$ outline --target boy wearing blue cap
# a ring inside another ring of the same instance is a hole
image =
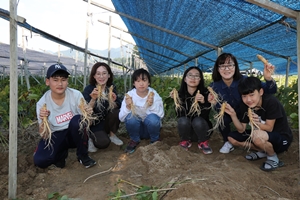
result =
[[[61,168],[65,168],[65,159],[68,157],[68,148],[77,148],[77,153],[76,151],[78,161],[87,168],[94,166],[96,162],[88,156],[87,136],[85,131],[79,131],[79,127],[81,116],[81,111],[79,107],[80,101],[83,96],[81,92],[77,90],[68,87],[68,81],[69,73],[66,68],[66,67],[61,64],[54,64],[49,67],[47,71],[46,84],[50,89],[41,97],[36,106],[36,110],[39,126],[39,132],[42,138],[39,142],[36,150],[34,154],[34,164],[41,168],[46,168],[53,164],[57,167]],[[45,136],[42,124],[45,117],[47,118],[51,130],[50,137]],[[87,112],[92,112],[92,108],[86,106],[85,108]],[[46,104],[46,109],[44,108],[44,104]]]

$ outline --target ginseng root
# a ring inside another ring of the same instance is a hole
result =
[[[114,87],[112,84],[109,88],[108,99],[109,105],[108,110],[111,110],[115,108],[116,106],[116,104],[114,100],[113,99],[113,91]]]
[[[48,118],[47,117],[43,117],[43,119],[41,125],[43,131],[40,134],[43,139],[47,141],[48,140],[47,144],[45,148],[52,146],[51,141],[52,134],[48,120]],[[47,107],[45,103],[42,108],[46,111],[47,111]]]
[[[266,64],[264,65],[268,64],[268,61],[262,56],[258,54],[257,53],[257,57],[261,62],[262,60],[263,64]]]
[[[101,108],[102,107],[105,100],[108,100],[107,96],[102,92],[102,87],[99,83],[97,86],[98,92],[97,102],[97,106],[100,110]]]
[[[86,106],[87,106],[86,102],[84,98],[81,98],[80,101],[79,107],[81,111],[82,115],[81,113],[81,120],[79,126],[79,131],[82,131],[86,129],[87,133],[88,132],[90,131],[89,126],[93,124],[94,120],[98,118],[94,116],[92,116],[92,113],[88,113],[86,110]]]
[[[191,108],[188,114],[188,115],[193,116],[195,114],[197,114],[198,117],[201,113],[201,108],[199,104],[197,99],[196,98],[197,95],[201,93],[200,92],[198,89],[197,94],[194,98],[194,101],[192,105],[191,104]]]
[[[150,99],[154,97],[154,93],[155,92],[151,91],[148,96],[147,99],[146,104],[146,108],[150,107],[151,106],[153,102],[151,104]]]
[[[264,57],[259,54],[257,54],[257,58],[262,62],[263,62],[264,65],[267,65],[268,63],[268,62]],[[267,68],[269,72],[273,74],[274,72],[274,68],[268,67],[270,68]]]
[[[176,88],[173,88],[172,92],[173,94],[173,98],[175,106],[175,110],[177,111],[181,111],[183,109],[181,105],[181,103],[182,103],[180,98],[179,97],[178,90],[177,92]]]
[[[125,96],[126,98],[130,98],[131,100],[130,109],[132,113],[133,116],[137,115],[136,114],[135,109],[136,111],[135,106],[132,100],[132,97],[126,93]]]
[[[253,113],[252,109],[250,108],[248,108],[248,113],[249,123],[251,128],[251,132],[250,135],[245,142],[245,148],[249,149],[247,150],[249,151],[251,147],[252,139],[254,135],[254,130],[256,129],[260,129],[258,125],[254,122],[252,113]]]
[[[207,88],[210,94],[211,93],[213,95],[213,99],[219,104],[222,104],[222,100],[218,94],[213,90],[213,88],[208,86]]]
[[[209,130],[211,131],[217,129],[220,125],[221,130],[222,129],[225,127],[224,122],[224,118],[223,118],[225,113],[225,109],[227,104],[227,102],[223,102],[220,109],[219,113],[218,113],[214,115],[214,120],[215,118],[216,122],[213,128]]]

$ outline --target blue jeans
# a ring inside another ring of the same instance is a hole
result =
[[[136,142],[140,142],[141,139],[150,139],[151,144],[152,143],[158,141],[160,136],[161,121],[160,117],[155,114],[151,114],[147,115],[145,119],[143,120],[135,116],[133,116],[130,112],[125,119],[125,123],[126,129],[129,134],[130,139]]]

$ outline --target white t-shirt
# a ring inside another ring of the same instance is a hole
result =
[[[136,89],[134,88],[127,93],[128,95],[132,97],[132,100],[135,107],[135,112],[143,121],[146,117],[146,116],[152,113],[157,115],[162,119],[164,115],[164,111],[162,98],[159,95],[153,88],[149,87],[148,88],[149,90],[147,96],[143,97],[143,98],[139,96],[136,92]],[[119,118],[121,122],[124,122],[126,117],[130,112],[131,114],[131,110],[128,110],[126,106],[125,97],[122,102],[121,108],[119,114]],[[148,96],[151,91],[154,92],[154,100],[152,106],[148,107],[147,107],[146,103]]]
[[[48,117],[48,121],[52,132],[63,130],[68,128],[70,120],[71,120],[73,116],[80,114],[81,114],[80,107],[79,109],[80,99],[84,97],[83,96],[81,92],[77,90],[71,88],[67,88],[65,92],[65,98],[63,104],[59,107],[52,99],[51,94],[51,90],[48,90],[41,98],[37,103],[36,107],[36,111],[39,124],[43,121],[39,118],[40,109],[46,102],[47,110],[51,111]]]

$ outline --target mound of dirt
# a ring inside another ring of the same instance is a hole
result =
[[[97,165],[89,169],[85,169],[76,159],[75,150],[70,150],[65,169],[54,168],[40,169],[33,165],[32,155],[38,138],[30,139],[31,142],[19,140],[17,187],[17,199],[47,199],[48,194],[66,195],[69,199],[92,200],[117,199],[118,195],[127,194],[132,199],[136,199],[135,193],[144,189],[154,189],[143,195],[158,195],[157,199],[172,200],[224,199],[300,199],[300,182],[298,132],[294,132],[294,141],[288,151],[278,156],[286,165],[271,172],[265,172],[259,169],[264,160],[248,161],[243,157],[248,153],[243,148],[237,149],[228,154],[220,154],[219,150],[223,143],[218,133],[214,133],[211,138],[210,144],[214,152],[209,155],[204,155],[198,148],[195,142],[188,152],[178,145],[179,139],[175,123],[163,127],[161,134],[162,141],[151,144],[146,140],[142,141],[135,152],[131,154],[124,154],[125,145],[121,147],[112,144],[106,149],[89,154],[97,161]],[[2,159],[0,166],[0,199],[8,199],[8,152],[3,150],[0,154]],[[126,145],[129,138],[121,137]],[[139,199],[148,199],[144,197]]]

